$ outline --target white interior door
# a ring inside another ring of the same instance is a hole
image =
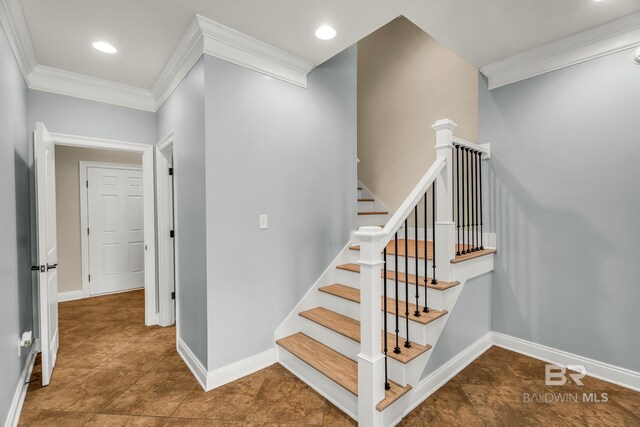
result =
[[[144,287],[144,237],[142,172],[140,168],[124,169],[89,167],[87,171],[88,187],[87,197],[88,207],[87,215],[89,227],[89,286],[91,295],[97,295],[124,291]]]
[[[34,157],[36,184],[37,249],[38,263],[40,269],[38,273],[38,288],[41,352],[42,350],[42,385],[49,385],[56,358],[59,343],[58,324],[57,248],[56,233],[55,153],[55,146],[43,124],[37,123],[34,135]]]

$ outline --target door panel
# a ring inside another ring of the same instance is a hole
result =
[[[142,194],[142,171],[138,169],[126,169],[87,167],[88,188],[87,201],[87,215],[89,227],[89,253],[90,295],[98,295],[144,287],[144,251],[143,234],[144,228]]]
[[[40,337],[42,356],[42,385],[49,385],[56,358],[59,343],[58,328],[58,307],[56,222],[55,163],[55,146],[43,124],[38,122],[34,134],[34,161],[36,180],[36,207],[37,261],[40,268],[38,274],[38,298],[40,329]]]

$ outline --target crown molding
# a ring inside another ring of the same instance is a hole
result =
[[[312,62],[225,26],[200,15],[196,15],[204,40],[204,53],[273,77],[302,87],[307,87],[307,74],[317,65]]]
[[[37,65],[28,77],[28,88],[54,93],[127,107],[148,111],[156,112],[156,102],[149,90],[110,81],[41,65]]]
[[[64,95],[153,112],[157,111],[203,54],[207,54],[293,84],[303,87],[307,87],[307,74],[315,67],[314,63],[237,31],[197,14],[193,18],[184,35],[164,66],[150,90],[37,64],[35,53],[21,5],[19,0],[0,0],[0,19],[5,29],[18,63],[29,88]]]
[[[151,91],[156,103],[156,110],[159,109],[166,100],[203,54],[203,38],[196,16],[190,23],[185,33],[171,55],[152,86]]]
[[[489,80],[489,89],[493,89],[603,56],[640,45],[640,12],[638,12],[599,26],[529,50],[483,66],[479,69]]]
[[[302,87],[307,87],[307,75],[317,65],[312,62],[223,25],[200,15],[196,14],[190,24],[185,34],[170,57],[150,91],[156,100],[156,110],[161,106],[193,66],[199,59],[202,54],[210,55],[241,66]]]
[[[19,0],[0,0],[0,22],[1,22],[13,51],[20,69],[26,82],[28,82],[28,77],[37,64],[35,52],[21,4]]]

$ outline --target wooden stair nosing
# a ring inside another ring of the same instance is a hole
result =
[[[358,198],[357,201],[360,202],[373,202],[376,200],[372,198]]]
[[[496,249],[484,249],[478,251],[469,253],[467,254],[457,256],[453,259],[449,261],[453,264],[454,264],[463,262],[469,260],[488,255],[496,253]]]
[[[364,211],[362,212],[358,212],[358,215],[386,215],[389,213],[385,211]]]
[[[412,303],[407,303],[404,301],[398,301],[398,317],[406,318],[405,312],[408,311],[409,315],[408,317],[410,321],[424,325],[426,325],[448,314],[447,310],[441,310],[430,309],[429,313],[422,312],[420,317],[412,316],[416,310],[416,306]],[[360,304],[360,293],[359,289],[354,288],[340,284],[331,285],[320,287],[319,291]],[[387,314],[396,315],[395,305],[396,301],[392,297],[387,297]],[[381,297],[381,311],[383,308],[384,297]],[[405,309],[405,304],[408,304],[408,310]]]
[[[431,279],[427,276],[427,284],[428,288],[442,291],[460,285],[460,281],[448,282],[439,281],[436,285],[431,283]],[[337,266],[338,269],[359,273],[360,273],[360,264],[350,263],[348,264],[342,264]],[[396,272],[392,270],[387,270],[387,280],[395,281]],[[406,277],[404,272],[397,272],[399,282],[405,283]],[[408,283],[412,285],[416,285],[416,276],[412,274],[409,274]],[[424,287],[424,276],[418,276],[418,286]],[[382,271],[380,276],[384,277],[384,271]]]
[[[356,342],[360,343],[360,323],[359,321],[327,309],[323,307],[316,307],[316,308],[300,312],[299,315],[328,329]],[[403,347],[400,354],[388,352],[388,356],[405,365],[432,348],[431,345],[422,346],[416,343],[412,343],[412,347],[408,349]],[[392,343],[395,339],[395,335],[387,332],[387,341]],[[382,352],[384,349],[384,342],[382,342]],[[382,335],[384,339],[384,332],[381,331]]]
[[[304,362],[354,395],[358,397],[358,373],[357,362],[354,361],[316,340],[300,332],[287,337],[277,340],[277,344]],[[403,387],[390,380],[391,389],[385,392],[385,397],[376,407],[378,411],[382,411],[412,389],[410,385]]]

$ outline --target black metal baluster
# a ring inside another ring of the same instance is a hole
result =
[[[396,344],[394,349],[394,353],[398,354],[402,353],[399,346],[399,305],[398,298],[399,300],[398,289],[398,231],[395,234],[395,250],[394,257],[395,273],[395,332]]]
[[[475,180],[476,176],[475,175],[475,150],[470,150],[471,160],[471,182],[472,186],[471,193],[471,203],[470,210],[471,208],[472,227],[471,231],[472,235],[471,240],[471,251],[474,252],[477,250],[476,243],[476,236],[475,232],[476,228],[475,214],[476,208],[475,210],[476,205],[475,204],[476,197],[475,189],[476,191]]]
[[[469,149],[465,147],[467,169],[466,172],[466,190],[467,188],[466,196],[466,200],[467,232],[467,245],[469,245],[469,249],[466,250],[466,253],[470,253],[471,242],[470,237],[470,224],[471,220],[470,213],[470,194],[471,190],[470,183],[470,164]]]
[[[405,308],[406,330],[406,339],[404,344],[405,348],[411,348],[411,345],[409,335],[409,276],[408,261],[409,257],[408,250],[408,222],[406,218],[404,223],[405,229],[405,248],[404,252],[405,256]]]
[[[384,344],[385,366],[385,390],[390,390],[390,384],[388,381],[388,355],[387,357],[388,349],[388,336],[387,313],[387,251],[386,246],[383,252],[384,260],[384,295],[383,302],[384,314],[383,318],[384,326]]]
[[[418,230],[419,221],[418,220],[418,206],[416,205],[414,209],[414,223],[415,225],[414,229],[415,257],[415,290],[416,308],[414,314],[415,317],[420,317],[421,315],[419,307],[419,259],[418,255],[419,251]],[[425,252],[425,258],[426,256],[426,250]]]
[[[475,229],[476,233],[476,242],[475,246],[477,251],[481,250],[480,249],[479,222],[480,222],[479,217],[480,204],[479,193],[479,162],[480,154],[477,150],[475,153],[475,165],[476,163],[475,172],[475,178],[476,198],[475,221],[476,225]]]
[[[482,175],[482,160],[481,155],[480,153],[479,164],[479,177],[480,183],[479,181],[480,193],[480,250],[484,250],[483,241],[483,198]]]
[[[428,277],[427,279],[428,271],[428,219],[427,192],[425,192],[424,197],[424,216],[423,220],[424,222],[424,288],[425,300],[424,305],[423,312],[427,313],[431,310],[428,307],[428,300],[427,296],[428,292]]]
[[[461,196],[460,194],[461,202],[461,210],[462,232],[462,247],[461,254],[466,254],[465,239],[466,220],[465,211],[465,206],[466,190],[465,186],[466,182],[465,167],[466,160],[465,149],[464,147],[460,147],[462,158],[461,163],[462,167],[461,172],[461,177],[462,181],[461,188]]]
[[[460,228],[460,175],[459,177],[460,171],[460,158],[459,151],[460,147],[457,145],[455,146],[456,150],[456,193],[455,197],[456,201],[457,225],[457,231],[456,254],[457,256],[461,255],[460,248],[460,241],[461,243],[460,233],[461,229]]]
[[[436,278],[436,217],[436,180],[432,184],[432,231],[433,235],[432,254],[432,268],[433,272],[432,277],[431,284],[437,284],[438,282]]]

